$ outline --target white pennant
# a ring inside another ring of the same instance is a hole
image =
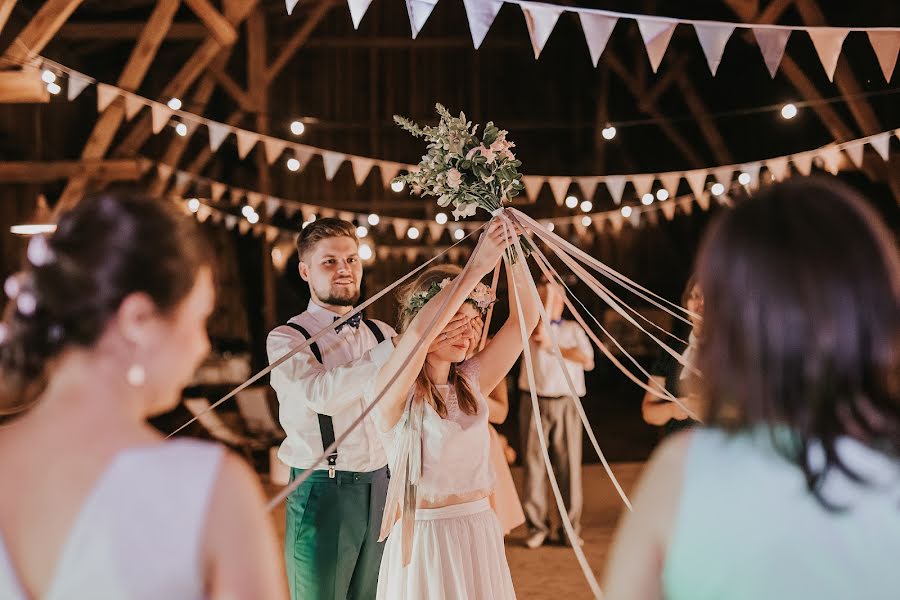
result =
[[[237,222],[237,216],[229,214],[225,216],[225,225],[228,230],[233,230]]]
[[[900,50],[900,32],[894,31],[868,31],[867,33],[871,45],[876,55],[886,81],[890,81],[895,68]]]
[[[227,188],[225,184],[218,182],[214,181],[210,183],[211,187],[211,196],[214,202],[219,202],[223,196]]]
[[[286,10],[288,15],[291,15],[293,10],[296,6],[298,4],[299,0],[285,0]]]
[[[864,143],[855,143],[844,146],[844,151],[848,156],[852,163],[858,168],[862,168],[864,152]]]
[[[755,27],[752,30],[765,62],[771,76],[773,79],[784,54],[786,45],[791,33],[790,29]]]
[[[408,220],[398,218],[394,218],[392,224],[395,234],[398,239],[403,239],[403,237],[406,233],[408,226]]]
[[[791,156],[791,160],[797,169],[802,175],[806,176],[810,175],[812,167],[813,154],[808,152]]]
[[[597,213],[593,216],[592,220],[594,227],[597,232],[601,232],[603,228],[604,224],[606,218],[603,213]]]
[[[260,192],[252,191],[248,191],[247,196],[247,200],[249,205],[255,210],[259,207],[263,200],[263,196]]]
[[[788,157],[781,157],[764,161],[770,175],[776,181],[783,181],[788,174]]]
[[[544,182],[543,178],[532,176],[523,176],[522,181],[527,196],[533,203],[537,200]]]
[[[681,179],[681,173],[673,172],[668,173],[659,174],[659,179],[663,187],[668,193],[670,198],[674,198],[677,194],[677,190]]]
[[[98,112],[102,113],[119,94],[118,88],[104,83],[98,83],[97,86]]]
[[[431,241],[435,242],[439,241],[443,231],[443,227],[435,222],[429,222],[427,227]]]
[[[579,12],[578,14],[594,66],[596,67],[617,22],[619,18],[596,14],[583,12]]]
[[[814,27],[806,30],[812,41],[822,64],[827,74],[830,81],[833,81],[834,74],[841,48],[850,29],[843,28],[823,27]]]
[[[706,185],[706,180],[708,176],[708,171],[704,170],[693,170],[685,173],[685,178],[688,183],[693,195],[698,197],[704,194]]]
[[[524,2],[519,5],[523,12],[528,30],[534,53],[535,59],[538,59],[542,50],[555,26],[558,19],[563,10],[561,7],[534,4]]]
[[[691,215],[693,211],[693,197],[688,197],[683,200],[680,205],[685,215]]]
[[[326,178],[329,182],[333,179],[340,167],[346,159],[346,154],[328,151],[322,152],[322,157]]]
[[[619,233],[623,226],[623,217],[620,212],[616,211],[610,215],[609,221],[610,221],[614,233]]]
[[[553,194],[557,206],[562,206],[569,188],[572,182],[571,178],[563,176],[554,176],[547,179],[549,185]]]
[[[80,94],[91,82],[90,80],[77,76],[71,75],[68,80],[67,99],[71,101],[77,98]]]
[[[710,70],[713,76],[715,76],[723,55],[725,47],[735,28],[733,24],[705,23],[703,24],[695,23],[694,27],[708,64]]]
[[[230,127],[220,123],[209,121],[206,122],[208,130],[210,147],[213,152],[217,151],[218,149],[231,132]]]
[[[404,253],[406,259],[409,264],[413,264],[416,260],[418,252],[418,249],[415,247],[411,247],[404,250],[406,251]]]
[[[709,209],[710,201],[710,195],[705,193],[696,197],[697,203],[701,208],[702,210],[706,211]]]
[[[412,38],[415,39],[419,33],[429,17],[437,3],[437,0],[406,0],[406,6],[409,18],[412,34]]]
[[[354,178],[357,186],[362,186],[368,177],[375,163],[374,159],[354,156],[350,160]]]
[[[576,180],[586,200],[592,201],[599,183],[599,177],[578,177]]]
[[[255,133],[247,131],[238,128],[235,132],[237,140],[237,144],[238,154],[241,159],[245,158],[256,144],[259,138]]]
[[[267,163],[271,165],[278,159],[284,150],[287,144],[286,141],[270,137],[266,137],[262,138],[265,155]]]
[[[759,188],[759,174],[761,166],[761,162],[756,162],[752,163],[746,163],[740,166],[742,171],[750,176],[750,182],[747,184],[749,188],[754,189]]]
[[[841,149],[834,145],[829,145],[828,147],[824,148],[819,152],[819,156],[822,160],[824,169],[833,175],[837,175],[840,170],[841,164]]]
[[[888,161],[889,157],[889,149],[890,133],[886,132],[870,137],[869,143],[876,151],[881,156],[884,161]]]
[[[653,182],[655,181],[655,175],[651,174],[640,174],[636,175],[630,176],[631,181],[635,189],[638,198],[640,198],[652,191]]]
[[[308,164],[315,154],[307,149],[298,147],[294,149],[294,157],[298,160],[299,164],[298,172],[302,172]]]
[[[141,109],[145,104],[142,98],[134,94],[125,94],[124,97],[126,119],[131,120]]]
[[[717,182],[721,183],[727,189],[731,186],[734,171],[733,166],[726,166],[718,167],[712,170],[713,175]]]
[[[604,182],[615,204],[617,205],[621,204],[623,194],[626,181],[625,176],[605,176]]]
[[[655,73],[664,55],[678,21],[673,21],[660,19],[642,18],[636,18],[640,32],[646,48],[653,72]]]
[[[662,211],[666,219],[670,221],[674,218],[676,206],[676,203],[672,202],[664,202],[660,204],[660,208]]]
[[[267,217],[271,218],[278,211],[280,207],[280,202],[275,197],[268,196],[265,200],[266,209],[266,213]]]
[[[475,49],[479,48],[483,41],[502,5],[502,1],[494,0],[463,0],[466,12],[473,44]]]
[[[151,112],[151,127],[154,134],[160,133],[164,127],[168,124],[173,111],[165,104],[154,102],[150,104]]]
[[[397,176],[401,168],[401,164],[399,163],[384,161],[378,163],[383,185],[386,187],[390,185],[392,180]]]
[[[354,29],[358,29],[360,23],[373,0],[348,0],[348,5]]]

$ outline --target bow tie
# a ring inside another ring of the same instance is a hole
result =
[[[340,333],[343,328],[348,326],[354,329],[358,329],[360,325],[362,318],[362,313],[357,313],[349,318],[349,319],[335,328],[335,333]],[[341,318],[339,317],[335,317],[335,322]]]
[[[562,323],[562,319],[559,319],[555,320],[551,320],[551,325],[559,325]]]

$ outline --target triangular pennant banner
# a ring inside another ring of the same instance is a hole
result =
[[[131,120],[145,105],[144,101],[141,97],[134,94],[125,94],[124,97],[126,119]]]
[[[437,0],[406,0],[406,5],[412,33],[412,38],[415,39],[421,30],[437,3]]]
[[[633,228],[637,228],[640,226],[642,211],[637,209],[633,210],[629,218],[629,220]]]
[[[266,231],[266,240],[270,243],[275,242],[279,236],[280,230],[276,227],[272,226],[268,226],[265,231]]]
[[[602,231],[604,223],[606,218],[604,213],[596,213],[592,218],[593,225],[596,231],[598,232]]]
[[[788,157],[780,157],[765,161],[765,165],[767,168],[771,177],[776,181],[783,181],[788,175]]]
[[[293,10],[296,6],[298,4],[299,0],[285,0],[286,10],[288,15],[291,15]]]
[[[685,173],[685,178],[688,183],[693,195],[697,197],[701,196],[705,191],[706,181],[709,173],[705,170],[693,170]]]
[[[691,215],[693,211],[693,198],[688,196],[680,205],[680,206],[685,215]],[[703,196],[703,194],[700,195]]]
[[[798,172],[805,176],[810,175],[812,167],[812,162],[814,155],[813,153],[803,153],[791,156],[791,160]]]
[[[322,153],[322,157],[326,178],[329,182],[333,179],[340,167],[346,159],[346,154],[327,151]]]
[[[150,105],[151,111],[151,127],[154,134],[159,134],[168,123],[173,111],[165,104],[154,102]]]
[[[670,221],[674,218],[676,206],[676,203],[672,202],[665,202],[659,205],[666,219]]]
[[[638,198],[640,198],[652,191],[653,184],[655,180],[655,175],[651,174],[641,174],[629,176],[635,189]]]
[[[710,201],[710,195],[705,193],[699,195],[695,197],[698,205],[700,206],[702,210],[706,211],[709,209]]]
[[[227,138],[231,131],[229,127],[220,123],[209,121],[208,120],[207,125],[209,136],[209,141],[210,147],[213,152],[217,151],[225,139]]]
[[[311,151],[304,148],[295,148],[294,154],[299,163],[298,172],[302,172],[308,164],[315,154]]]
[[[235,132],[237,140],[238,155],[242,159],[244,159],[256,144],[259,139],[256,133],[246,131],[238,128]]]
[[[443,226],[435,222],[429,222],[427,226],[430,238],[432,242],[437,242],[440,238],[442,234],[443,230]]]
[[[716,181],[722,184],[726,189],[730,187],[734,172],[733,166],[723,166],[711,170]]]
[[[555,176],[547,179],[549,185],[553,194],[557,206],[561,206],[565,200],[569,188],[572,182],[571,178],[563,176]]]
[[[677,21],[670,20],[666,19],[636,18],[640,32],[646,48],[653,72],[656,72],[669,43],[675,28]]]
[[[523,12],[528,30],[534,53],[535,59],[538,59],[542,50],[546,43],[560,15],[564,11],[561,7],[533,4],[524,2],[519,5]]]
[[[119,94],[118,88],[104,83],[97,83],[97,100],[98,112],[103,112],[109,105]]]
[[[609,220],[612,226],[613,233],[619,233],[623,226],[623,217],[620,212],[616,211],[610,215]]]
[[[239,223],[238,226],[239,231],[242,235],[246,235],[250,228],[252,224],[247,221],[242,219]]]
[[[397,176],[401,168],[401,164],[399,163],[384,161],[379,161],[378,165],[382,180],[383,186],[386,187],[390,185],[392,180]]]
[[[411,265],[416,261],[418,253],[418,249],[414,247],[409,248],[405,249],[404,254],[406,261]]]
[[[596,67],[617,22],[619,18],[603,15],[583,12],[579,12],[578,14],[589,49],[592,62]]]
[[[494,0],[463,0],[466,12],[473,44],[475,49],[479,48],[483,41],[502,5],[502,1]]]
[[[362,186],[368,177],[372,168],[375,163],[374,159],[354,156],[350,160],[354,178],[357,186]]]
[[[842,158],[841,160],[841,149],[834,145],[830,145],[819,152],[819,156],[822,160],[824,169],[833,175],[837,175],[840,170]]]
[[[647,220],[650,225],[655,226],[658,224],[658,211],[654,210],[649,210],[642,213]],[[666,204],[672,206],[674,211],[674,203],[668,203]]]
[[[395,234],[398,239],[402,239],[406,232],[408,228],[408,220],[399,218],[394,218],[392,224]]]
[[[532,176],[523,176],[522,181],[527,196],[533,203],[537,200],[544,182],[543,178]]]
[[[67,99],[71,101],[77,98],[80,94],[92,81],[78,76],[70,75],[68,80]]]
[[[852,163],[858,168],[862,168],[864,151],[864,143],[853,143],[844,147],[844,151],[848,156]]]
[[[755,162],[753,163],[748,163],[741,165],[741,171],[748,174],[750,178],[748,185],[749,188],[756,189],[759,187],[759,174],[761,166],[761,162]]]
[[[668,193],[670,198],[674,198],[677,194],[677,190],[681,179],[681,174],[676,172],[671,173],[664,173],[659,175],[659,179],[663,187]]]
[[[271,218],[279,210],[280,206],[280,202],[275,198],[270,196],[265,199],[266,211],[267,218]]]
[[[890,81],[895,68],[900,50],[900,32],[896,31],[867,31],[868,37],[879,63],[886,81]]]
[[[278,159],[284,150],[287,144],[286,141],[270,137],[262,137],[263,146],[267,163],[271,165]]]
[[[813,43],[822,64],[830,81],[832,81],[840,51],[849,30],[845,28],[821,27],[806,28]]]
[[[578,177],[576,180],[584,196],[585,200],[592,201],[599,183],[599,178],[595,177]]]
[[[373,0],[348,0],[348,5],[354,29],[358,29],[360,23]]]
[[[771,77],[774,78],[784,54],[786,45],[791,33],[790,29],[771,28],[761,27],[754,27],[752,30],[765,62]]]
[[[884,161],[888,161],[889,157],[889,147],[890,135],[888,131],[871,137],[869,143],[876,151],[881,156]]]
[[[715,76],[727,43],[735,28],[733,24],[707,23],[695,23],[694,27],[708,64],[710,70],[713,76]]]
[[[252,191],[247,192],[247,203],[255,210],[257,210],[263,200],[263,196],[260,192]]]
[[[211,182],[211,196],[214,202],[219,202],[223,196],[227,188],[225,184],[219,182]]]
[[[227,230],[233,230],[236,225],[238,220],[236,216],[230,214],[225,216],[224,220]]]
[[[608,176],[604,178],[604,182],[615,204],[619,205],[621,202],[626,182],[625,176]]]

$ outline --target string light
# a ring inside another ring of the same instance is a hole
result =
[[[402,181],[396,180],[391,182],[391,188],[395,193],[399,193],[403,191],[404,187],[404,183]]]
[[[412,226],[408,228],[407,233],[407,237],[410,239],[414,240],[418,238],[420,234],[420,233],[417,227]]]
[[[448,217],[445,213],[441,212],[440,212],[436,214],[435,219],[437,223],[442,225],[447,223],[448,219]]]
[[[602,129],[601,133],[602,137],[607,140],[612,140],[616,136],[617,132],[616,128],[610,124],[608,124]]]
[[[583,212],[589,212],[591,211],[593,207],[592,202],[588,201],[590,200],[584,200],[586,201],[582,201],[580,207]]]
[[[361,225],[356,228],[356,234],[358,238],[365,238],[368,234],[368,229],[364,226]]]
[[[457,240],[461,240],[465,237],[465,233],[463,229],[461,228],[457,228],[454,232],[453,237]]]
[[[198,212],[200,205],[199,199],[195,198],[190,198],[187,203],[188,209],[193,213]]]
[[[310,214],[309,221],[310,223],[314,222],[317,220],[317,216],[316,214],[312,214],[311,216]]]
[[[61,91],[61,86],[54,82],[50,82],[52,83],[48,83],[47,88],[48,92],[53,95],[58,95]]]
[[[370,226],[375,226],[379,224],[380,220],[380,218],[378,214],[372,213],[373,214],[369,214],[367,220]]]
[[[742,185],[748,185],[751,180],[751,176],[747,173],[743,172],[739,175],[738,180],[738,182]]]
[[[167,102],[167,106],[172,110],[180,110],[182,106],[182,102],[178,97],[173,97]]]
[[[587,227],[587,226],[591,225],[592,221],[591,217],[587,216],[584,216],[581,221],[583,226]]]
[[[792,103],[786,103],[781,109],[781,115],[784,119],[789,120],[793,118],[797,115],[798,111],[797,107]]]
[[[41,80],[47,84],[51,84],[55,82],[57,78],[56,74],[52,71],[46,68],[42,73]]]
[[[621,208],[621,212],[622,216],[626,218],[630,217],[632,213],[632,209],[631,207],[626,205]]]
[[[669,197],[669,192],[665,189],[662,188],[656,191],[656,199],[660,201],[664,201],[668,199]]]
[[[553,222],[549,222],[547,226],[548,231],[553,232],[555,228],[555,224]]]
[[[725,191],[725,186],[718,182],[712,185],[710,190],[713,195],[718,196],[722,195]]]
[[[188,132],[188,128],[186,124],[184,123],[179,123],[175,126],[175,130],[178,135],[184,137],[186,136]]]
[[[290,125],[290,129],[291,133],[297,136],[303,135],[305,131],[305,124],[298,120],[293,120]]]
[[[654,200],[654,196],[650,193],[646,193],[642,196],[641,200],[642,204],[647,205],[648,205],[652,204]]]
[[[300,169],[300,161],[295,158],[289,158],[286,162],[286,166],[290,171],[295,172]]]
[[[565,204],[568,208],[573,209],[578,205],[578,200],[575,196],[569,195],[565,200]]]
[[[365,261],[370,260],[373,256],[373,252],[371,247],[368,243],[360,244],[358,251],[358,255],[361,259]]]
[[[253,214],[255,214],[255,211],[252,206],[246,205],[244,206],[243,206],[241,211],[244,217],[249,218]]]
[[[247,221],[252,224],[254,224],[258,223],[259,219],[259,215],[256,213],[254,213],[247,217]]]

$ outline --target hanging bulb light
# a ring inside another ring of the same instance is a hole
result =
[[[369,229],[364,226],[361,225],[356,228],[356,234],[358,238],[365,238],[368,234],[368,230]]]
[[[293,120],[290,125],[290,130],[292,134],[298,136],[302,135],[305,131],[305,127],[304,123],[298,120]]]
[[[292,157],[287,160],[286,163],[288,170],[295,172],[300,169],[300,161],[297,159]]]
[[[587,226],[591,225],[592,221],[591,217],[587,216],[583,216],[581,221],[583,226],[587,227]]]
[[[187,125],[184,123],[179,123],[175,126],[175,130],[178,135],[183,137],[187,136],[188,130]]]
[[[52,82],[47,84],[47,90],[50,94],[55,95],[59,94],[62,89],[60,85],[54,82]]]
[[[436,214],[435,219],[437,223],[442,225],[447,223],[448,219],[448,217],[445,213],[441,212],[440,212]]]
[[[749,174],[745,172],[741,172],[738,178],[738,182],[742,185],[749,185],[751,178],[750,174]]]
[[[367,261],[373,258],[373,251],[371,246],[367,243],[363,243],[359,245],[358,255],[363,261]]]
[[[182,106],[182,102],[178,97],[173,97],[167,102],[167,106],[173,111],[180,110]]]
[[[793,118],[797,115],[798,111],[797,107],[792,103],[787,103],[782,107],[781,111],[781,115],[784,119],[789,120]]]
[[[626,205],[621,208],[621,212],[622,216],[626,218],[630,217],[633,211],[631,207]]]
[[[380,218],[378,214],[372,213],[373,214],[369,214],[367,220],[370,226],[375,226],[379,224],[380,220]]]
[[[458,228],[454,231],[453,235],[456,240],[461,240],[465,237],[465,233],[463,229],[462,228]]]
[[[418,238],[420,234],[420,232],[417,227],[412,226],[408,228],[407,233],[407,237],[410,239],[414,240]]]
[[[14,225],[10,227],[10,232],[14,234],[26,236],[50,233],[54,232],[56,228],[55,222],[53,224],[52,214],[48,206],[46,198],[43,194],[39,194],[36,200],[36,207],[28,223]]]
[[[664,201],[668,199],[670,196],[669,192],[665,189],[662,188],[656,191],[656,199],[660,201]]]
[[[402,181],[396,180],[398,181],[392,181],[391,184],[391,188],[395,193],[399,193],[403,191],[404,187],[404,183]]]
[[[190,212],[194,213],[198,212],[201,203],[200,203],[199,199],[195,198],[190,198],[187,203],[188,208]]]
[[[647,193],[642,196],[641,200],[642,204],[647,205],[648,205],[652,204],[654,200],[654,196],[650,193]]]
[[[52,71],[48,69],[44,69],[42,73],[41,78],[44,83],[50,84],[56,82],[57,78],[56,74]]]
[[[715,196],[721,196],[725,191],[725,186],[718,182],[712,185],[710,189],[711,193]]]
[[[565,204],[568,208],[573,209],[578,205],[578,198],[572,195],[568,196],[567,196],[565,200]]]

